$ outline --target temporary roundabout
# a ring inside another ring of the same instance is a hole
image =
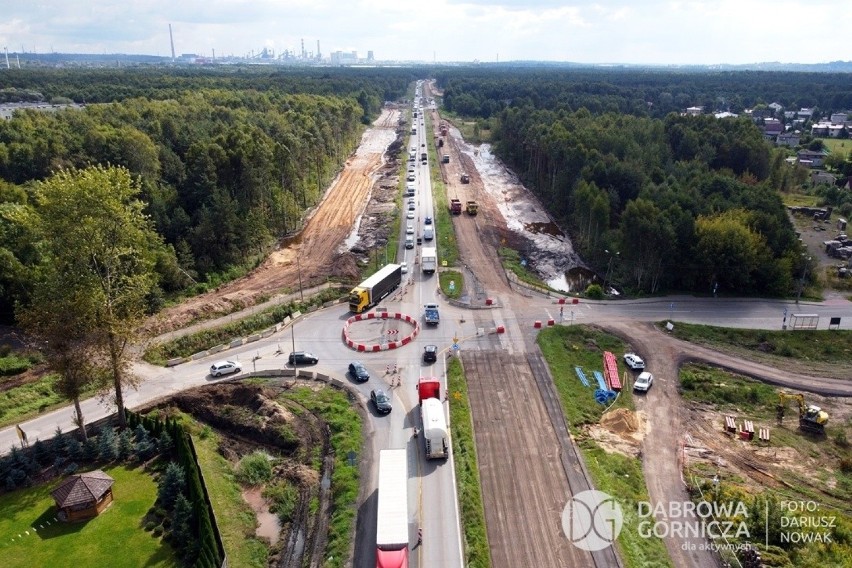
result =
[[[378,352],[397,348],[408,344],[416,337],[420,330],[419,322],[415,318],[400,312],[393,313],[385,312],[371,312],[366,314],[360,314],[350,317],[343,326],[343,339],[347,346],[359,352]]]

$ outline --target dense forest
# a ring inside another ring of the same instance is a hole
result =
[[[545,68],[532,66],[527,68],[487,68],[441,69],[434,71],[438,85],[444,92],[443,103],[447,109],[467,117],[488,118],[497,115],[508,107],[527,107],[539,110],[563,110],[571,112],[584,109],[595,115],[610,112],[664,119],[670,112],[681,112],[689,106],[702,106],[707,112],[726,111],[741,113],[746,109],[777,102],[791,111],[805,107],[817,109],[817,116],[830,110],[852,109],[852,73],[806,73],[751,71],[670,71],[658,69],[585,69]]]
[[[702,292],[781,295],[792,293],[798,277],[806,272],[798,241],[778,192],[801,183],[807,171],[785,163],[786,153],[769,145],[751,118],[717,119],[711,115],[682,116],[685,107],[703,105],[708,109],[735,108],[774,101],[795,107],[823,105],[824,111],[852,108],[851,77],[825,74],[768,73],[666,74],[655,72],[544,72],[523,70],[516,73],[464,75],[449,70],[441,75],[446,107],[462,116],[488,117],[495,152],[521,176],[559,222],[568,229],[579,251],[593,266],[606,268],[616,252],[612,268],[618,282],[629,290],[649,292],[675,289]]]
[[[95,164],[125,167],[138,182],[145,210],[164,243],[157,262],[159,284],[149,302],[155,311],[165,297],[198,283],[201,287],[236,267],[250,266],[277,237],[297,229],[307,208],[312,207],[359,141],[363,123],[373,119],[385,99],[403,97],[410,83],[409,71],[378,73],[327,72],[317,75],[240,71],[198,73],[194,71],[140,70],[136,72],[123,70],[14,72],[7,76],[6,97],[25,92],[42,100],[86,102],[84,109],[22,110],[0,125],[0,310],[8,321],[15,302],[26,298],[28,270],[37,263],[38,249],[11,220],[16,209],[33,207],[32,186],[61,170],[82,169]]]

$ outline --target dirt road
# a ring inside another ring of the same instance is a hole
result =
[[[400,114],[398,110],[385,108],[381,115],[363,135],[359,148],[347,161],[343,170],[330,186],[321,202],[312,213],[300,235],[292,242],[273,252],[258,269],[209,293],[193,298],[160,313],[147,327],[148,331],[156,335],[181,327],[192,321],[227,314],[288,290],[298,289],[300,282],[303,287],[324,282],[330,277],[354,280],[358,274],[354,255],[341,248],[367,203],[379,170],[383,163],[385,150],[396,138]]]

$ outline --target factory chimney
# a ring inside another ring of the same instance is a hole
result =
[[[322,58],[320,48],[320,40],[317,40],[317,49],[316,58],[317,60],[321,60]]]
[[[173,38],[172,27],[170,23],[169,25],[170,40],[172,61],[175,61],[176,58]]]

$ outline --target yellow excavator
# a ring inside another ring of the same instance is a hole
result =
[[[825,435],[825,425],[828,421],[829,415],[818,406],[814,405],[806,405],[803,394],[794,394],[781,391],[779,394],[780,399],[777,411],[778,423],[782,423],[788,400],[793,400],[797,402],[799,410],[799,428],[803,431],[821,435]]]

